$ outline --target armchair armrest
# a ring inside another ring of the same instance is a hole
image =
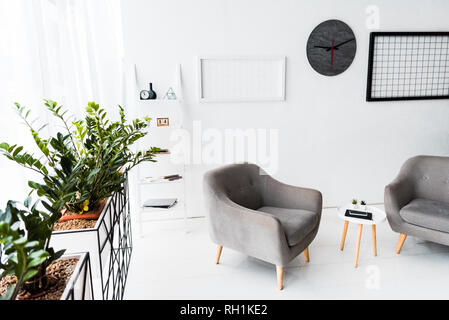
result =
[[[387,217],[393,230],[397,231],[401,223],[405,223],[399,214],[399,211],[414,198],[414,187],[412,182],[404,176],[400,174],[395,180],[385,187],[384,198],[385,212],[386,210]]]
[[[308,210],[320,214],[322,210],[322,196],[321,192],[317,190],[289,185],[281,182],[267,175],[265,177],[265,183],[263,187],[263,194],[264,204],[268,206],[281,207],[286,208]]]

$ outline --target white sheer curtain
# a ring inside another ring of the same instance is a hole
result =
[[[81,116],[88,101],[96,101],[116,115],[116,105],[124,103],[123,48],[121,25],[120,0],[0,0],[0,106],[2,111],[0,119],[0,141],[23,145],[29,150],[35,150],[29,134],[14,112],[13,103],[16,101],[31,108],[32,114],[42,122],[54,122],[43,107],[42,99],[51,99],[63,104],[73,114]],[[20,168],[15,164],[1,157],[0,162],[0,207],[3,207],[8,199],[23,200],[29,190],[26,181],[34,175]],[[55,125],[50,125],[44,135],[50,132],[55,133],[59,128]]]

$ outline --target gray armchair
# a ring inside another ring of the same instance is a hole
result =
[[[410,235],[430,241],[446,245],[449,245],[449,157],[423,156],[416,156],[406,161],[402,167],[396,179],[385,188],[385,208],[388,221],[393,231],[400,233],[399,239],[395,253],[399,254],[407,236]]]
[[[322,196],[319,191],[287,185],[275,180],[254,164],[233,164],[210,171],[204,176],[204,188],[207,204],[209,223],[209,232],[213,241],[218,245],[216,263],[218,264],[223,246],[239,251],[253,257],[275,264],[278,278],[278,287],[282,291],[284,266],[303,251],[307,262],[309,261],[308,247],[315,237],[319,228],[322,206]]]

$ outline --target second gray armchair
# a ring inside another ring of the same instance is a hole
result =
[[[276,180],[268,175],[260,168],[253,164],[233,164],[210,171],[204,176],[204,188],[208,212],[210,237],[218,245],[216,262],[218,264],[223,246],[239,251],[248,255],[271,263],[276,265],[279,289],[283,289],[283,280],[284,266],[303,251],[306,261],[309,261],[308,247],[317,234],[321,218],[322,204],[322,196],[319,191],[287,185]]]
[[[396,251],[399,254],[407,236],[410,235],[430,241],[446,245],[449,245],[449,157],[425,156],[416,156],[406,161],[402,167],[397,178],[385,188],[385,208],[387,215],[388,221],[393,231],[400,233]]]

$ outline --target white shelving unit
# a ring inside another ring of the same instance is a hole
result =
[[[137,168],[137,177],[138,181],[137,196],[137,203],[139,207],[139,220],[138,218],[140,236],[143,236],[143,224],[149,222],[179,219],[184,219],[186,233],[187,231],[186,190],[185,178],[186,168],[184,163],[176,163],[171,160],[171,154],[160,154],[156,156],[157,163],[148,162],[140,164]],[[173,85],[177,99],[175,100],[163,99],[164,93],[157,93],[160,98],[153,100],[139,100],[139,94],[140,90],[147,87],[147,83],[138,80],[137,65],[134,66],[135,80],[135,106],[136,116],[140,118],[146,116],[152,118],[148,130],[149,134],[139,141],[139,149],[147,149],[150,147],[159,147],[165,149],[171,150],[173,142],[170,141],[170,136],[174,130],[183,128],[183,115],[181,81],[181,68],[178,64],[176,71],[176,85]],[[143,203],[148,199],[154,198],[177,198],[177,203],[172,207],[167,209],[161,208],[147,208],[143,207]],[[149,182],[144,178],[151,177],[159,177],[178,174],[183,178],[172,181],[161,181]],[[156,118],[169,118],[169,126],[163,127],[157,127]]]

